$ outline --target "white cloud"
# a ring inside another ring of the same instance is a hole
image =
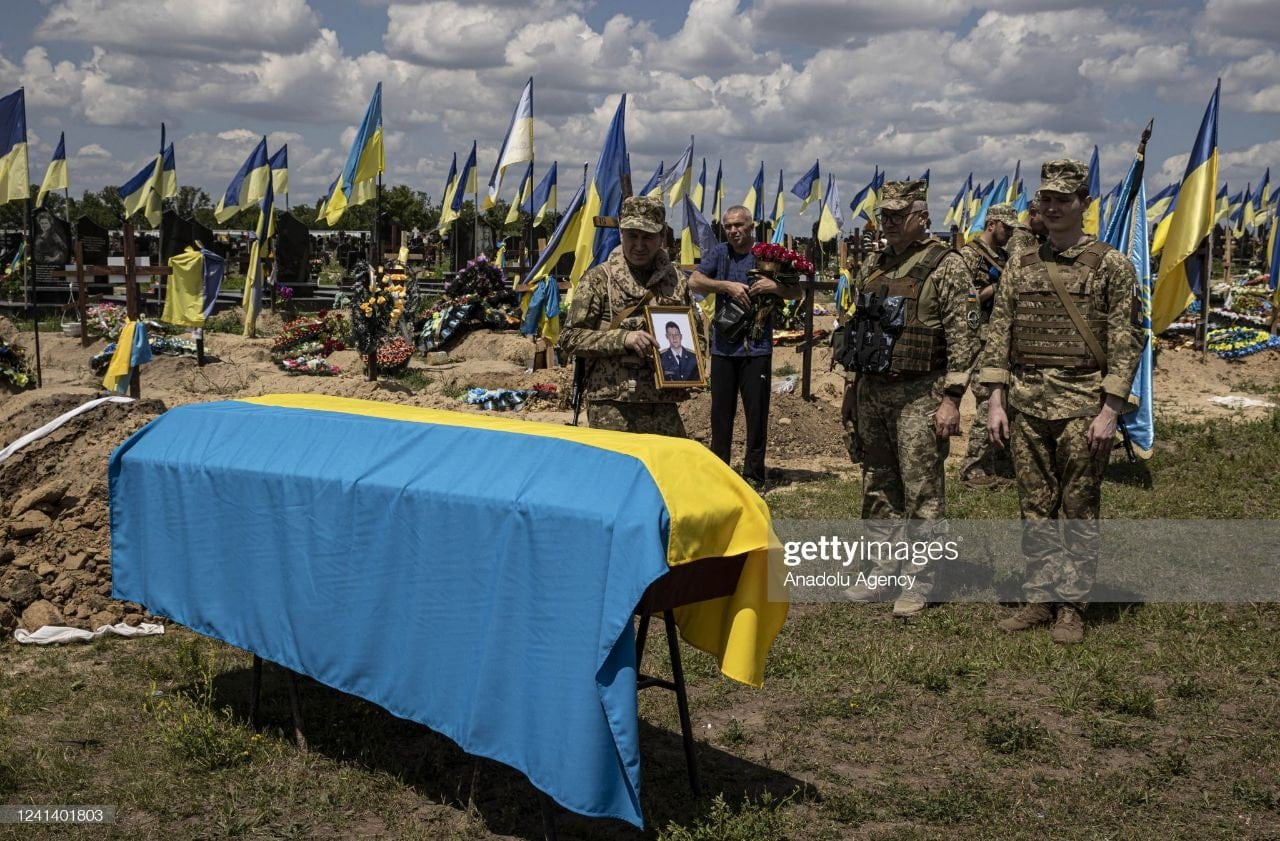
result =
[[[50,40],[77,41],[100,46],[114,46],[140,53],[217,60],[259,51],[298,49],[317,34],[318,22],[305,0],[218,0],[214,2],[190,2],[186,0],[58,0],[35,31],[36,37]]]

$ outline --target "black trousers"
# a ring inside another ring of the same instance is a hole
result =
[[[765,456],[771,385],[771,355],[744,357],[732,357],[713,354],[711,358],[710,388],[712,397],[711,416],[711,451],[726,463],[730,463],[731,449],[738,399],[740,394],[746,423],[746,449],[742,476],[762,482],[765,478]]]

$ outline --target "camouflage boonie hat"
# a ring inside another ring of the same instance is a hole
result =
[[[619,225],[619,229],[635,229],[650,233],[661,233],[665,227],[665,208],[661,200],[655,197],[632,196],[623,200]]]
[[[1082,162],[1068,159],[1060,159],[1046,162],[1042,166],[1039,191],[1045,191],[1071,194],[1082,188],[1087,186],[1089,179],[1089,167]]]
[[[927,201],[927,186],[928,182],[922,179],[915,180],[886,182],[883,187],[883,192],[877,206],[877,211],[885,211],[894,212],[909,209],[914,201]]]
[[[989,207],[986,217],[986,222],[995,221],[1001,222],[1012,228],[1018,226],[1018,216],[1016,211],[1012,204],[1004,203]]]

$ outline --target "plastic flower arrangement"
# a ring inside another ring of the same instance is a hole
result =
[[[365,263],[360,263],[355,267],[350,301],[352,326],[351,331],[352,344],[365,357],[376,350],[382,340],[405,314],[407,276],[401,271],[376,271]]]
[[[323,360],[334,351],[345,350],[350,327],[342,312],[322,311],[316,315],[301,317],[285,324],[280,335],[272,342],[271,358],[287,372],[301,374],[330,375],[338,373],[339,369]]]

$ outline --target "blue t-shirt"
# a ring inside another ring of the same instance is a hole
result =
[[[755,257],[749,252],[740,255],[733,251],[727,243],[718,243],[715,248],[704,252],[696,270],[709,278],[738,282],[748,286],[752,283],[747,272],[755,267]],[[749,333],[735,345],[723,340],[713,325],[711,351],[714,355],[727,356],[762,356],[772,354],[772,339],[773,317],[770,313],[761,340],[752,340]],[[720,295],[716,295],[716,316],[720,314],[725,299]]]

